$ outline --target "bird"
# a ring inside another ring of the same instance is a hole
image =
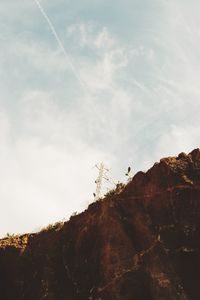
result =
[[[131,167],[129,165],[127,173],[124,175],[129,176],[131,169]]]
[[[96,195],[97,194],[93,193],[93,196],[96,197]]]

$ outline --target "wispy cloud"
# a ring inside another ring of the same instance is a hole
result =
[[[34,0],[39,9],[41,13],[48,25],[50,29],[52,34],[57,42],[60,49],[63,53],[67,62],[69,65],[72,71],[72,72],[78,81],[80,85],[83,89],[87,96],[87,87],[85,83],[82,78],[81,78],[79,73],[72,61],[60,38],[52,22],[41,4],[40,1],[36,0]]]

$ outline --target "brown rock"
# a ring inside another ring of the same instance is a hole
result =
[[[170,300],[199,299],[200,273],[200,150],[196,149],[189,154],[182,153],[177,157],[163,158],[146,173],[139,172],[127,186],[119,193],[111,193],[101,201],[91,204],[86,211],[73,217],[67,222],[53,226],[36,234],[9,237],[0,241],[0,290],[2,300],[37,300],[41,299],[56,300],[148,300]]]

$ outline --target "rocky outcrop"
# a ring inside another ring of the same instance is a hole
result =
[[[87,210],[79,215],[72,217],[68,222],[62,223],[35,234],[10,237],[0,240],[0,282],[1,300],[37,300],[41,299],[56,300],[96,300],[170,300],[199,299],[200,273],[200,150],[196,149],[187,155],[182,153],[177,157],[164,158],[145,173],[141,172],[137,173],[133,179],[120,193],[116,192],[111,193],[103,199],[90,205]]]

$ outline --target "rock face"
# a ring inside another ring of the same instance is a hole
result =
[[[112,192],[102,200],[91,204],[87,210],[81,214],[73,217],[67,222],[42,231],[36,234],[10,237],[0,240],[0,291],[2,300],[37,300],[42,299],[55,300],[171,300],[200,299],[200,150],[196,149],[187,155],[182,153],[177,157],[164,158],[145,173],[141,172],[137,173],[131,182],[119,193]]]

